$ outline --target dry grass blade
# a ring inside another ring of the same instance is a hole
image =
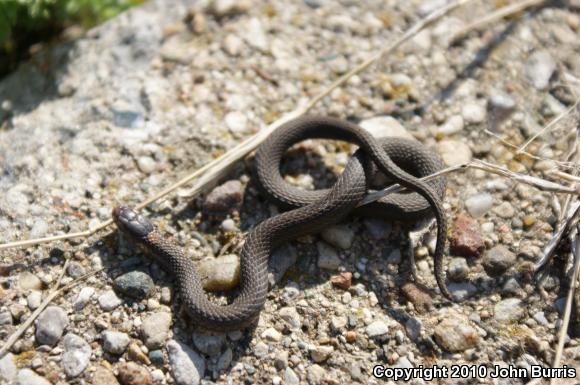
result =
[[[466,26],[462,29],[455,33],[450,42],[454,43],[462,39],[471,31],[479,29],[484,26],[502,19],[506,17],[522,11],[528,8],[539,5],[545,2],[545,0],[526,0],[519,3],[512,4],[499,9],[497,11],[485,16]]]
[[[565,307],[559,332],[558,344],[556,349],[553,367],[557,368],[560,366],[564,344],[568,329],[568,328],[572,306],[574,290],[575,290],[580,269],[579,242],[580,229],[576,228],[574,232],[570,234],[572,252],[574,259],[574,267],[569,289],[567,295]],[[553,384],[553,378],[549,383]]]
[[[432,24],[459,7],[474,0],[456,0],[420,20],[392,44],[363,62],[338,79],[308,102],[305,106],[299,106],[293,111],[269,125],[253,136],[243,141],[225,154],[209,163],[158,193],[137,205],[136,209],[141,209],[164,197],[195,179],[200,178],[190,191],[191,194],[197,194],[229,170],[235,162],[241,159],[256,148],[277,128],[287,121],[306,113],[333,90],[343,85],[348,79],[364,70],[383,56],[391,53],[422,30]],[[61,240],[90,236],[112,224],[113,220],[109,219],[88,230],[55,236],[11,242],[0,244],[0,250],[17,247],[21,247]]]

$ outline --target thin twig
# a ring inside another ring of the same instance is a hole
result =
[[[523,152],[527,146],[531,143],[538,137],[544,134],[544,133],[555,125],[565,117],[576,109],[576,108],[580,103],[580,98],[578,98],[573,105],[559,115],[555,118],[547,125],[541,130],[535,134],[518,149],[518,153]]]
[[[251,152],[270,135],[273,131],[284,123],[308,112],[322,99],[335,89],[343,85],[350,77],[361,72],[382,57],[392,52],[419,32],[437,21],[457,8],[473,0],[456,0],[420,20],[392,44],[371,57],[338,79],[303,106],[299,106],[294,110],[261,130],[253,136],[248,138],[220,157],[208,163],[194,172],[137,205],[136,209],[141,209],[173,192],[180,187],[203,175],[201,179],[195,184],[191,191],[196,194],[209,184],[213,182],[231,168],[233,164]],[[112,224],[113,220],[109,219],[88,230],[49,237],[10,242],[0,244],[0,250],[10,248],[27,246],[60,240],[90,236]]]
[[[460,40],[473,30],[479,29],[486,25],[502,19],[506,17],[522,11],[526,9],[543,3],[546,0],[526,0],[519,3],[512,4],[501,8],[498,10],[485,16],[466,26],[454,34],[454,35],[450,40],[451,44]]]
[[[574,267],[569,289],[567,295],[565,307],[559,332],[558,344],[556,349],[553,368],[558,368],[560,365],[565,339],[567,334],[572,306],[573,295],[576,285],[580,268],[579,242],[580,230],[577,226],[573,234],[570,235],[572,253],[574,257]],[[550,384],[553,384],[553,379],[551,379]]]

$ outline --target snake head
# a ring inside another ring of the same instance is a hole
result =
[[[141,240],[154,230],[154,226],[144,217],[136,212],[135,210],[125,207],[115,207],[113,210],[113,219],[120,230],[135,240]]]

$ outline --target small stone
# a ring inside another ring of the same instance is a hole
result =
[[[477,218],[481,217],[491,209],[493,204],[493,200],[492,196],[488,193],[481,193],[470,196],[465,202],[465,205],[467,210],[472,217]]]
[[[95,289],[91,287],[85,287],[80,290],[80,291],[73,303],[73,307],[76,312],[80,311],[84,309],[84,308],[88,303],[95,292]]]
[[[337,275],[332,276],[330,280],[333,285],[344,290],[348,290],[350,288],[352,281],[352,273],[350,272],[344,272]]]
[[[412,140],[415,140],[412,134],[403,127],[399,121],[389,116],[379,116],[364,120],[359,123],[360,126],[371,133],[375,138],[394,137],[400,137]]]
[[[148,358],[152,364],[159,366],[162,366],[164,363],[164,359],[163,352],[160,350],[153,350],[149,352]]]
[[[451,317],[448,317],[439,323],[434,330],[434,336],[436,341],[441,347],[450,352],[459,352],[476,347],[479,343],[480,337],[476,330],[470,325],[468,321],[461,316],[455,316]]]
[[[298,258],[298,254],[296,248],[288,244],[281,247],[276,248],[269,260],[268,265],[268,270],[270,275],[271,272],[274,283],[280,283],[286,272],[289,268],[295,264]]]
[[[247,0],[213,0],[209,8],[209,12],[215,17],[219,19],[226,17],[232,17],[241,14],[246,13],[250,9],[251,5],[251,1]]]
[[[130,360],[139,362],[144,364],[147,365],[151,364],[151,362],[149,358],[143,351],[140,346],[136,343],[130,343],[127,349],[127,353]],[[152,351],[151,350],[150,355]]]
[[[464,127],[464,120],[462,116],[458,115],[454,115],[449,118],[444,124],[437,128],[436,132],[441,135],[452,135],[462,131]]]
[[[265,343],[260,341],[260,342],[257,343],[254,348],[254,355],[258,358],[263,358],[268,354],[269,350],[269,346]]]
[[[367,232],[371,238],[376,240],[380,240],[388,238],[392,230],[392,224],[383,220],[374,218],[368,218],[364,220],[364,224],[366,228]]]
[[[524,316],[525,310],[521,305],[522,300],[515,298],[508,298],[497,303],[494,307],[494,319],[499,322],[503,322],[507,323],[519,320]]]
[[[330,244],[336,247],[343,249],[349,249],[353,243],[355,234],[353,230],[347,225],[336,225],[325,228],[323,231],[322,229],[321,235],[324,240]]]
[[[205,372],[205,362],[203,358],[187,346],[171,339],[166,345],[173,377],[177,385],[195,385],[199,384]]]
[[[324,380],[326,377],[326,370],[322,367],[316,364],[315,364],[308,367],[307,372],[307,379],[309,383],[314,385],[321,384],[322,384]]]
[[[130,342],[129,336],[125,333],[113,331],[104,331],[103,334],[103,349],[108,352],[117,355],[123,354],[127,348]]]
[[[469,282],[463,282],[459,283],[456,282],[448,284],[448,288],[451,293],[458,301],[462,301],[472,296],[477,292],[477,288],[473,284]]]
[[[545,318],[545,314],[543,311],[539,311],[533,315],[533,319],[539,324],[544,326],[548,326],[549,323],[546,317]]]
[[[407,282],[401,286],[401,290],[405,296],[413,305],[416,310],[420,313],[425,313],[430,311],[433,307],[433,300],[427,291],[418,285],[413,282]]]
[[[9,308],[11,314],[14,320],[20,323],[22,319],[27,312],[26,306],[19,303],[13,303]]]
[[[221,224],[222,229],[226,232],[235,232],[237,229],[236,225],[234,220],[230,218],[226,218],[228,219],[223,220]]]
[[[49,345],[51,346],[57,343],[63,335],[64,330],[68,325],[68,318],[66,312],[61,308],[57,306],[49,306],[40,314],[36,322],[36,333],[35,331],[36,341],[41,345]]]
[[[366,330],[366,334],[371,338],[381,336],[387,333],[389,329],[388,326],[385,322],[381,321],[375,321],[373,322],[367,326]]]
[[[1,311],[0,314],[0,326],[11,325],[12,325],[13,321],[12,314],[10,313],[11,312],[7,310],[5,311]]]
[[[121,364],[118,368],[118,377],[120,381],[123,385],[148,385],[152,383],[151,375],[147,369],[135,363],[131,362],[126,362]]]
[[[160,302],[167,305],[171,303],[172,298],[171,289],[168,287],[162,287],[161,291]]]
[[[276,357],[274,361],[274,366],[279,370],[285,369],[288,365],[288,355],[289,355],[287,351],[281,351],[276,354]]]
[[[98,298],[98,303],[102,310],[107,311],[111,311],[120,306],[123,302],[116,294],[113,290],[109,290],[104,293]]]
[[[482,236],[480,227],[478,222],[472,218],[464,214],[459,214],[455,221],[450,243],[450,252],[455,255],[470,257],[473,256],[479,256],[485,248],[484,240]]]
[[[223,214],[232,213],[236,211],[239,211],[242,205],[244,196],[244,187],[239,180],[230,180],[212,190],[207,196],[203,204],[204,211],[211,214]]]
[[[225,343],[225,335],[221,334],[210,334],[204,333],[194,332],[192,336],[192,340],[195,346],[200,352],[205,354],[209,356],[214,356],[218,355],[221,351],[222,347]]]
[[[515,210],[511,204],[510,202],[504,201],[498,206],[492,210],[501,218],[508,219],[513,218],[515,214]]]
[[[283,307],[278,312],[281,318],[288,324],[291,329],[298,329],[301,325],[301,321],[300,316],[297,311],[295,307]]]
[[[472,158],[472,153],[470,147],[466,144],[462,142],[457,140],[446,139],[439,142],[436,147],[438,152],[441,156],[444,162],[448,166],[456,166],[469,163]]]
[[[18,373],[15,385],[53,385],[49,381],[42,377],[38,375],[33,371],[29,369],[21,369]]]
[[[38,291],[33,291],[28,295],[27,300],[27,304],[30,310],[34,310],[38,308],[40,306],[42,299],[42,293]]]
[[[85,268],[79,263],[74,261],[70,263],[69,264],[66,271],[68,275],[72,278],[78,278],[84,275],[85,273]]]
[[[23,271],[19,276],[19,285],[22,290],[42,290],[42,281],[35,275],[27,271]]]
[[[30,237],[33,238],[37,238],[42,237],[47,233],[48,229],[48,224],[45,220],[41,219],[35,221],[30,231]]]
[[[16,377],[18,369],[17,368],[12,353],[6,353],[0,360],[0,383],[4,383],[11,384]]]
[[[354,343],[357,339],[357,333],[354,331],[349,331],[345,334],[345,338],[348,343]]]
[[[275,329],[271,327],[262,332],[261,337],[267,341],[278,342],[282,339],[282,334]]]
[[[92,350],[89,344],[81,337],[72,333],[68,333],[64,338],[64,351],[62,357],[62,362],[65,374],[69,377],[77,377],[85,371],[89,364]]]
[[[459,281],[463,280],[467,277],[469,270],[466,260],[463,258],[452,258],[450,262],[449,261],[448,274],[449,278],[455,281]]]
[[[491,275],[497,275],[501,274],[507,270],[516,263],[517,256],[503,245],[495,245],[492,249],[488,250],[483,259],[483,265],[487,273]]]
[[[334,348],[331,346],[318,346],[310,350],[310,354],[314,362],[319,363],[326,361],[333,352],[334,352]]]
[[[317,247],[319,255],[317,264],[319,268],[329,270],[337,270],[341,266],[342,262],[335,249],[323,242],[317,243]]]
[[[203,259],[198,266],[199,275],[201,277],[204,289],[211,291],[219,291],[232,289],[238,285],[240,277],[240,263],[239,256],[233,254],[229,254],[215,258],[211,257]]]
[[[156,170],[157,166],[157,162],[152,158],[148,156],[139,156],[137,160],[137,165],[140,170],[144,173],[146,174],[150,174]]]
[[[405,329],[407,333],[407,335],[411,340],[416,341],[421,337],[422,329],[423,331],[423,326],[421,320],[417,318],[413,318],[411,317],[406,321],[405,325]]]
[[[152,278],[146,273],[138,271],[132,271],[117,277],[114,281],[114,286],[119,292],[129,297],[136,299],[142,299],[151,296],[154,290],[154,284]]]
[[[471,103],[463,105],[462,110],[462,115],[465,122],[476,124],[481,123],[485,120],[486,115],[486,111],[483,107],[478,104],[474,103]]]
[[[227,114],[224,119],[226,125],[229,129],[232,134],[237,135],[243,135],[248,133],[248,119],[243,113],[236,111]]]
[[[106,368],[98,365],[92,375],[92,385],[120,385],[116,378],[112,371]]]
[[[243,40],[237,36],[233,34],[228,34],[224,39],[222,46],[223,50],[230,56],[236,56],[240,55],[242,49],[244,44]]]
[[[230,366],[233,359],[233,350],[228,347],[221,355],[218,360],[217,365],[217,370],[220,371],[227,369]]]
[[[492,126],[493,131],[497,131],[497,127],[510,116],[515,112],[516,108],[516,103],[514,99],[508,94],[496,91],[491,94],[488,104],[488,109]]]
[[[172,318],[170,313],[165,312],[158,312],[145,317],[141,326],[141,332],[145,345],[150,349],[155,349],[161,347],[165,341],[167,339]]]
[[[294,370],[289,367],[286,367],[284,374],[284,380],[285,384],[290,385],[299,385],[300,381],[299,377],[298,376],[294,371]]]
[[[546,51],[537,51],[530,56],[527,61],[525,67],[526,75],[528,79],[537,90],[544,90],[548,87],[550,79],[556,68],[556,63],[551,55]]]
[[[531,228],[536,222],[536,217],[533,215],[528,215],[523,218],[523,226],[527,229]]]

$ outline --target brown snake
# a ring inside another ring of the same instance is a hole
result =
[[[267,268],[269,258],[274,248],[286,241],[307,234],[315,233],[342,220],[351,212],[400,220],[413,220],[434,214],[437,224],[437,242],[434,255],[436,279],[441,293],[450,300],[455,300],[446,285],[442,261],[446,234],[446,221],[441,202],[445,192],[445,180],[441,176],[428,183],[423,182],[411,174],[421,177],[431,174],[442,168],[440,159],[416,142],[397,138],[378,140],[357,125],[335,118],[312,116],[304,116],[291,121],[278,128],[258,149],[255,159],[257,180],[261,190],[278,205],[291,210],[270,218],[255,226],[248,234],[240,255],[241,272],[239,293],[229,305],[218,305],[208,299],[193,261],[176,245],[161,235],[154,225],[131,209],[118,207],[113,210],[113,217],[119,229],[131,239],[142,246],[166,269],[175,277],[183,306],[196,325],[208,329],[222,331],[242,328],[254,322],[265,304],[268,287]],[[359,147],[333,186],[326,190],[307,191],[293,187],[284,181],[280,173],[280,162],[285,151],[295,143],[311,138],[340,140],[354,143]],[[357,205],[366,195],[377,169],[389,178],[412,191],[412,194],[394,194],[357,209]]]

